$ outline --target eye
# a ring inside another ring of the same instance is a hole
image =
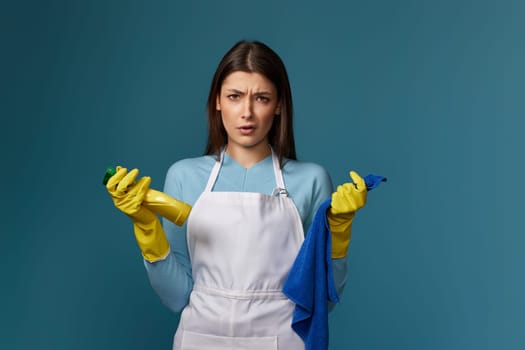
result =
[[[226,96],[228,97],[227,98],[232,101],[235,101],[239,99],[240,97],[240,95],[238,94],[230,94]]]
[[[269,98],[265,96],[257,96],[256,99],[256,101],[261,102],[266,104],[266,103],[270,102],[270,98]]]

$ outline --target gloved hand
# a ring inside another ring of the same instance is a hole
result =
[[[346,183],[338,186],[336,191],[332,195],[331,207],[327,212],[327,217],[332,235],[332,258],[341,258],[346,256],[351,236],[352,222],[356,211],[365,205],[367,196],[367,189],[365,181],[355,172],[351,170],[350,175],[353,182]]]
[[[126,169],[119,166],[116,173],[107,182],[106,187],[116,207],[131,218],[134,226],[134,231],[136,239],[143,256],[147,261],[152,262],[164,259],[170,253],[170,246],[158,217],[146,207],[142,205],[151,181],[151,177],[142,177],[137,183],[135,180],[139,172],[138,169],[134,169],[128,173]]]

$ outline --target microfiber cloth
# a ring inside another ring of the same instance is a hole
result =
[[[339,301],[333,278],[331,251],[332,246],[330,230],[326,215],[326,211],[331,207],[331,197],[321,204],[316,213],[312,223],[283,287],[283,293],[296,304],[292,320],[292,328],[303,340],[305,344],[305,350],[323,350],[328,349],[329,334],[328,329],[328,301],[335,302]],[[382,181],[386,181],[385,177],[370,174],[364,177],[368,192],[378,186]]]

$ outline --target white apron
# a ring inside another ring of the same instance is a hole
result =
[[[257,350],[304,350],[304,343],[291,327],[294,304],[282,292],[282,286],[304,239],[304,234],[300,217],[295,204],[287,195],[277,157],[271,152],[277,187],[274,195],[244,192],[212,192],[222,163],[223,154],[212,170],[206,188],[193,207],[187,223],[187,237],[189,253],[191,260],[194,285],[188,304],[182,312],[179,326],[174,338],[173,350],[238,350],[242,349]]]

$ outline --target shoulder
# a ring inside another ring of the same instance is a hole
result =
[[[175,162],[168,168],[166,179],[169,180],[183,179],[187,177],[193,177],[197,176],[202,175],[208,176],[211,169],[215,163],[215,157],[210,155],[203,156],[183,159]]]
[[[325,168],[319,164],[294,160],[286,160],[283,166],[282,170],[286,188],[292,193],[298,194],[303,193],[306,197],[304,198],[322,198],[324,199],[332,192],[333,188],[332,181],[329,174]]]
[[[313,182],[331,186],[331,179],[329,174],[326,169],[322,166],[316,163],[293,160],[285,159],[282,170],[284,176],[290,179],[299,181],[303,182]]]

